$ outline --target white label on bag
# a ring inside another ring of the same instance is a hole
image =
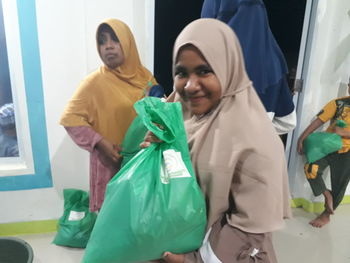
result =
[[[182,178],[191,177],[184,163],[180,152],[176,152],[175,150],[171,149],[170,149],[163,152],[163,156],[164,160],[161,170],[161,174],[162,174],[161,178],[163,183],[168,183],[170,179]]]
[[[70,212],[69,216],[68,221],[77,221],[83,219],[85,216],[85,212],[70,211]]]
[[[160,178],[162,183],[164,184],[168,184],[169,182],[169,177],[167,172],[166,171],[164,162],[163,160],[160,168]]]

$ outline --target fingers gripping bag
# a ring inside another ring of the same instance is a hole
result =
[[[205,200],[196,180],[191,164],[180,103],[166,103],[157,98],[148,97],[136,103],[134,107],[145,126],[164,142],[160,143],[152,143],[150,147],[141,150],[128,162],[122,168],[108,184],[104,202],[87,246],[83,261],[87,263],[118,263],[138,262],[159,259],[166,250],[175,253],[185,253],[195,250],[200,247],[205,234],[206,220]]]

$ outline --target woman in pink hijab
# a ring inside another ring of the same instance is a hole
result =
[[[272,243],[271,233],[283,227],[285,218],[290,215],[287,173],[283,145],[266,114],[265,110],[247,75],[239,43],[232,29],[222,22],[212,19],[199,19],[188,25],[180,34],[175,43],[173,58],[174,91],[169,100],[182,102],[185,123],[192,163],[200,186],[207,201],[208,231],[201,248],[186,254],[177,255],[165,251],[163,258],[166,262],[177,263],[201,262],[208,263],[259,262],[277,262]],[[152,135],[145,139],[150,142],[155,140]]]

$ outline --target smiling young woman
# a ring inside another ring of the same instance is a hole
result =
[[[239,42],[232,29],[222,22],[212,19],[199,19],[189,24],[180,34],[176,40],[173,55],[173,71],[175,91],[168,97],[182,104],[183,113],[193,167],[207,203],[208,232],[200,249],[184,254],[173,254],[171,250],[163,255],[165,261],[171,263],[194,263],[213,262],[217,263],[248,262],[277,263],[272,243],[272,232],[282,227],[284,218],[290,216],[288,182],[286,165],[283,146],[246,72]]]

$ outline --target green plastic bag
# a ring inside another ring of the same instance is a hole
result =
[[[327,155],[333,152],[340,150],[342,147],[342,139],[340,135],[334,133],[322,132],[314,132],[308,136],[305,140],[303,145],[303,149],[307,159],[307,163],[312,163],[316,161],[321,159]]]
[[[325,132],[314,132],[308,136],[305,140],[303,144],[303,149],[307,159],[307,163],[311,163],[321,159],[331,153],[337,151],[341,149],[343,145],[341,136],[337,134],[333,133]],[[336,126],[343,128],[347,127],[347,123],[342,120],[336,120]]]
[[[58,230],[56,235],[53,241],[53,243],[57,245],[81,248],[85,248],[87,244],[96,220],[96,214],[89,211],[89,197],[88,193],[82,190],[74,189],[64,189],[63,193],[64,195],[64,212],[63,216],[59,219],[58,224]]]
[[[135,109],[147,128],[165,142],[151,144],[151,146],[138,152],[115,176],[108,184],[104,202],[98,217],[83,259],[85,263],[118,263],[138,262],[159,259],[166,250],[175,253],[184,253],[193,251],[200,247],[205,234],[206,220],[205,200],[196,181],[191,163],[182,116],[180,103],[165,103],[156,98],[147,97],[135,104]]]
[[[142,119],[138,116],[136,116],[136,117],[128,129],[121,146],[122,150],[121,154],[123,157],[122,163],[121,164],[121,168],[136,155],[141,149],[139,145],[144,141],[144,138],[148,130],[146,126],[143,123]]]
[[[343,120],[336,120],[336,126],[343,128],[344,128],[348,126],[347,123]]]

